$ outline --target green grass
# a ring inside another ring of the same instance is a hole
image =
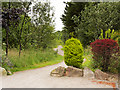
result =
[[[93,61],[91,50],[90,46],[88,46],[88,47],[84,49],[84,57],[86,60],[82,65],[83,67],[87,67],[91,69],[92,71],[96,71],[95,70],[92,66],[92,59]]]
[[[43,51],[44,50],[38,49],[37,50],[31,49],[22,51],[21,54],[20,59],[18,53],[18,51],[16,49],[13,49],[9,50],[9,55],[8,57],[10,61],[11,61],[13,65],[13,69],[10,70],[13,72],[26,70],[33,69],[46,66],[56,64],[60,62],[62,62],[63,58],[63,56],[61,56],[55,53],[56,52],[51,49],[47,49]]]
[[[55,60],[48,61],[46,62],[42,62],[38,64],[32,65],[26,67],[14,68],[10,70],[13,72],[21,71],[28,70],[37,68],[44,67],[50,65],[52,65],[62,62],[63,58],[62,56],[58,55],[55,59]]]

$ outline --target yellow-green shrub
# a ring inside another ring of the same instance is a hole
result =
[[[78,68],[82,68],[83,56],[83,48],[81,43],[78,39],[72,38],[70,39],[69,39],[65,42],[64,51],[64,59],[65,63],[69,66],[77,67]]]

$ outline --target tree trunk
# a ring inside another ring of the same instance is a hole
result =
[[[26,12],[22,23],[22,24],[20,32],[19,45],[19,58],[20,56],[22,47],[21,46],[21,38],[23,27],[26,15]]]
[[[6,36],[6,56],[8,56],[8,51],[9,45],[8,47],[9,42],[8,44],[8,39],[9,27],[9,12],[8,13],[8,19],[7,23]],[[10,12],[10,0],[9,2],[9,10]]]
[[[20,31],[20,35],[19,42],[19,58],[21,53],[22,48],[21,43],[21,38],[23,27],[26,15],[26,14],[25,12],[24,17]],[[27,11],[31,3],[30,1],[26,9]]]
[[[6,33],[6,56],[8,56],[8,36],[9,26],[7,26]]]

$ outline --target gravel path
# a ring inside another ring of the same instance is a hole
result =
[[[49,75],[52,70],[59,66],[62,66],[67,67],[64,62],[62,62],[60,63],[55,65],[49,66],[44,67],[30,70],[22,71],[17,72],[10,76],[3,77],[2,86],[4,88],[112,88],[112,86],[105,85],[94,83],[96,82],[91,82],[93,81],[86,78],[80,77],[52,77]],[[58,53],[62,55],[63,55],[63,51],[59,49],[63,48],[60,46],[58,46]]]

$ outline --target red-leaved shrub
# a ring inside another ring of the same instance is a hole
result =
[[[111,69],[113,67],[117,68],[118,61],[119,51],[119,46],[116,41],[115,41],[111,39],[99,39],[101,40],[97,40],[91,43],[90,46],[93,48],[91,50],[93,54],[93,59],[94,65],[95,67],[93,68],[98,68],[104,71],[109,71],[109,69]]]

